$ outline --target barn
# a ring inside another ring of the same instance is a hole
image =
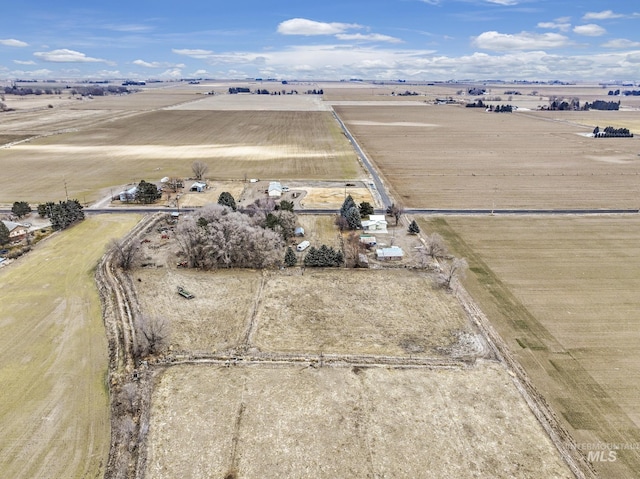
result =
[[[269,183],[268,192],[268,196],[274,198],[280,198],[282,194],[283,190],[282,185],[278,182],[274,181]]]
[[[191,185],[189,191],[196,192],[203,192],[207,188],[207,184],[203,182],[197,181]]]

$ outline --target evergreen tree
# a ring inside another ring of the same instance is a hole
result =
[[[235,200],[233,196],[228,192],[222,192],[219,196],[218,200],[218,204],[229,207],[230,208],[235,212],[237,208]]]
[[[4,246],[5,244],[9,243],[10,236],[10,233],[7,227],[4,223],[4,222],[0,221],[0,246]]]
[[[285,266],[290,267],[294,267],[297,263],[297,258],[295,253],[291,247],[288,247],[285,254],[284,260]]]
[[[420,229],[418,225],[415,220],[414,221],[413,219],[408,228],[408,232],[411,234],[416,234],[420,233]]]
[[[153,203],[161,197],[162,193],[160,192],[155,184],[146,182],[145,180],[141,180],[137,187],[135,195],[135,200],[140,203],[145,204],[149,204]]]
[[[356,204],[351,195],[348,195],[345,199],[342,205],[340,210],[340,214],[342,217],[346,217],[346,214],[350,208],[352,208],[356,207]]]
[[[32,210],[28,202],[21,201],[14,202],[11,210],[14,215],[20,218],[29,214]]]
[[[358,229],[362,227],[360,212],[356,206],[353,206],[347,210],[344,216],[347,221],[349,229],[353,230]]]
[[[374,213],[374,209],[372,205],[368,202],[362,202],[359,207],[360,215],[363,218],[370,215]]]

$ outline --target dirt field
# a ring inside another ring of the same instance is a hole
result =
[[[424,477],[455,478],[492,477],[501,478],[572,477],[500,365],[483,363],[470,370],[395,370],[391,369],[234,367],[196,366],[170,368],[161,377],[153,398],[147,469],[148,479],[174,477],[240,477],[245,478],[282,477],[295,478],[376,477]]]
[[[120,236],[133,227],[138,218],[134,215],[107,215],[88,218],[82,223],[37,245],[35,249],[11,265],[0,270],[0,366],[0,387],[2,394],[0,405],[0,475],[17,479],[64,477],[71,478],[102,477],[110,443],[109,404],[105,382],[108,362],[106,341],[99,300],[93,277],[93,270],[110,238]]]
[[[640,377],[637,351],[640,347],[640,279],[638,275],[640,219],[636,217],[604,217],[523,218],[519,219],[499,217],[438,219],[423,222],[426,231],[440,231],[459,255],[468,258],[471,270],[466,285],[483,309],[578,443],[586,445],[585,455],[602,445],[612,444],[620,447],[615,461],[597,460],[593,464],[603,477],[635,477],[640,469]]]
[[[586,138],[582,133],[592,133],[593,127],[579,126],[562,121],[550,121],[528,114],[498,114],[447,105],[428,105],[421,107],[336,107],[337,112],[382,173],[393,193],[405,206],[432,208],[638,208],[638,176],[640,169],[639,143],[637,138],[603,139]],[[398,121],[420,124],[420,126],[395,126]],[[363,121],[378,123],[362,125]]]
[[[179,353],[228,351],[238,347],[248,324],[253,324],[249,345],[262,352],[293,352],[359,354],[440,356],[457,347],[460,354],[483,354],[484,345],[480,342],[468,351],[458,344],[461,333],[473,341],[474,331],[463,311],[447,293],[434,288],[431,280],[417,273],[404,270],[376,271],[356,271],[352,270],[322,271],[307,269],[302,276],[297,268],[282,272],[220,271],[203,273],[169,267],[136,270],[140,302],[143,310],[148,315],[167,317],[172,325],[172,351]],[[196,296],[191,300],[185,300],[174,293],[180,285]],[[335,304],[335,298],[341,296],[347,298],[344,305]],[[384,309],[379,306],[379,297],[387,297]]]
[[[0,195],[0,201],[9,203],[18,199],[39,202],[62,197],[65,180],[70,197],[78,196],[81,202],[96,200],[101,190],[143,179],[157,181],[164,176],[189,176],[193,160],[206,161],[212,178],[236,180],[246,177],[270,178],[353,179],[363,176],[355,154],[329,112],[199,111],[173,111],[147,112],[115,121],[106,112],[98,113],[113,121],[106,121],[81,131],[46,137],[0,150],[0,157],[5,173]],[[52,172],[46,175],[33,175],[39,171]],[[24,184],[31,185],[26,194]]]

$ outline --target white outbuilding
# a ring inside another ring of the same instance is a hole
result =
[[[282,185],[278,182],[274,181],[269,183],[268,192],[268,196],[274,198],[280,198],[282,194],[283,190]]]

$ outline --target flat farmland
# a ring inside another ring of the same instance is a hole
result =
[[[161,372],[153,395],[147,453],[146,477],[150,479],[177,477],[261,478],[410,477],[468,478],[487,477],[504,478],[573,477],[512,383],[510,377],[500,364],[482,362],[472,369],[446,370],[366,368],[328,368],[256,366],[221,367],[217,366],[175,366]]]
[[[51,478],[95,478],[104,474],[110,442],[109,401],[107,386],[108,351],[100,303],[93,275],[94,268],[111,238],[119,237],[132,228],[139,219],[137,215],[105,215],[91,217],[79,224],[40,243],[28,254],[0,271],[0,387],[2,394],[0,405],[0,469],[2,477],[18,479]]]
[[[509,208],[638,208],[640,161],[638,139],[596,139],[583,136],[594,128],[555,120],[553,116],[543,118],[526,113],[499,114],[449,105],[381,106],[335,106],[336,111],[378,168],[391,192],[405,207],[498,209]]]
[[[483,355],[484,345],[480,342],[467,350],[458,345],[460,333],[474,341],[475,333],[468,318],[453,297],[434,287],[432,280],[417,273],[404,270],[376,271],[356,271],[352,270],[320,271],[307,268],[302,276],[297,269],[274,273],[247,270],[233,271],[223,270],[205,273],[175,268],[169,265],[158,269],[143,268],[136,271],[138,296],[143,314],[165,318],[171,323],[173,352],[193,353],[228,351],[238,347],[250,328],[249,345],[263,352],[357,354],[442,356],[454,348],[462,355]],[[195,295],[194,299],[186,301],[175,293],[179,285]],[[381,308],[376,298],[389,296]],[[336,297],[344,297],[344,303],[335,303]]]
[[[277,178],[284,180],[291,178],[326,179],[349,179],[362,176],[362,171],[353,150],[329,112],[199,111],[159,110],[94,125],[82,131],[72,132],[42,138],[0,150],[0,161],[5,169],[0,190],[0,202],[8,203],[21,199],[36,203],[62,197],[65,181],[70,195],[90,202],[108,190],[141,179],[156,181],[165,176],[188,176],[194,159],[209,164],[209,175],[217,179],[241,179],[245,177]]]
[[[519,219],[500,217],[431,219],[420,222],[426,231],[438,231],[443,235],[458,255],[466,257],[471,267],[466,286],[558,415],[577,443],[586,445],[583,453],[593,452],[600,444],[619,446],[616,461],[595,461],[593,465],[605,477],[635,477],[640,468],[640,361],[637,353],[640,348],[640,277],[638,266],[640,262],[640,218],[633,216],[598,217],[524,218]]]

